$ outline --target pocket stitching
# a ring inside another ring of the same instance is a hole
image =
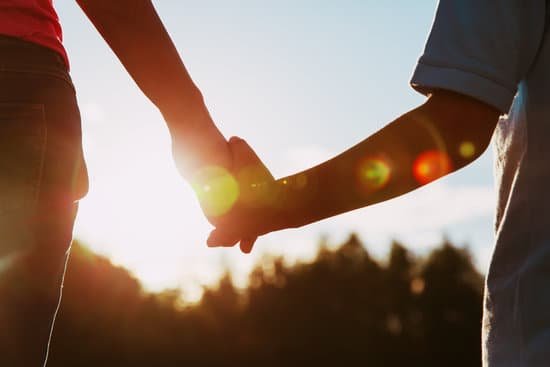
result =
[[[44,166],[48,136],[48,129],[46,121],[45,110],[44,104],[40,104],[40,111],[41,115],[40,120],[41,126],[40,159],[37,177],[35,181],[34,196],[32,206],[35,208],[38,201],[42,181],[43,177]]]
[[[46,152],[48,131],[47,127],[45,109],[45,105],[38,103],[0,103],[0,107],[25,107],[34,110],[39,110],[38,118],[40,139],[38,144],[39,148],[39,159],[38,166],[33,175],[33,183],[31,187],[31,194],[32,198],[27,202],[34,212],[35,211],[39,196],[43,176],[43,172]],[[4,210],[0,210],[0,216],[8,215],[24,207],[24,203],[20,205],[22,206]]]

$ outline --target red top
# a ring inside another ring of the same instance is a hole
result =
[[[62,43],[62,30],[60,25],[58,16],[53,6],[52,0],[0,0],[0,34],[15,37],[47,47],[56,51],[63,57],[68,67],[69,64],[67,55]]]

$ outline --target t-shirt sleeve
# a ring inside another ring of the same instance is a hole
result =
[[[440,0],[433,25],[423,53],[419,60],[412,77],[411,84],[415,89],[425,94],[437,89],[451,90],[480,100],[498,109],[503,113],[507,113],[514,97],[519,83],[527,73],[537,54],[541,43],[545,25],[546,0]]]

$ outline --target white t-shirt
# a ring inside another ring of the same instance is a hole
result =
[[[507,115],[500,120],[494,135],[495,157],[495,175],[498,193],[497,213],[495,222],[496,243],[487,278],[483,327],[483,366],[550,366],[550,30],[550,0],[440,0],[432,30],[411,82],[412,86],[423,93],[439,88],[458,92],[473,97],[497,108]]]

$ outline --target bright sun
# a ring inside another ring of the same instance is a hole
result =
[[[108,141],[86,139],[86,153],[90,174],[91,192],[81,203],[76,229],[76,237],[81,239],[95,251],[109,256],[114,262],[130,269],[144,284],[148,289],[159,290],[167,286],[174,286],[174,278],[182,283],[176,284],[191,293],[186,297],[195,298],[194,289],[200,289],[199,285],[215,281],[221,271],[218,267],[204,268],[204,261],[193,261],[214,254],[204,245],[210,226],[204,218],[190,186],[178,175],[171,158],[169,141],[162,127],[151,127],[151,130],[140,129],[130,132],[112,144]]]

